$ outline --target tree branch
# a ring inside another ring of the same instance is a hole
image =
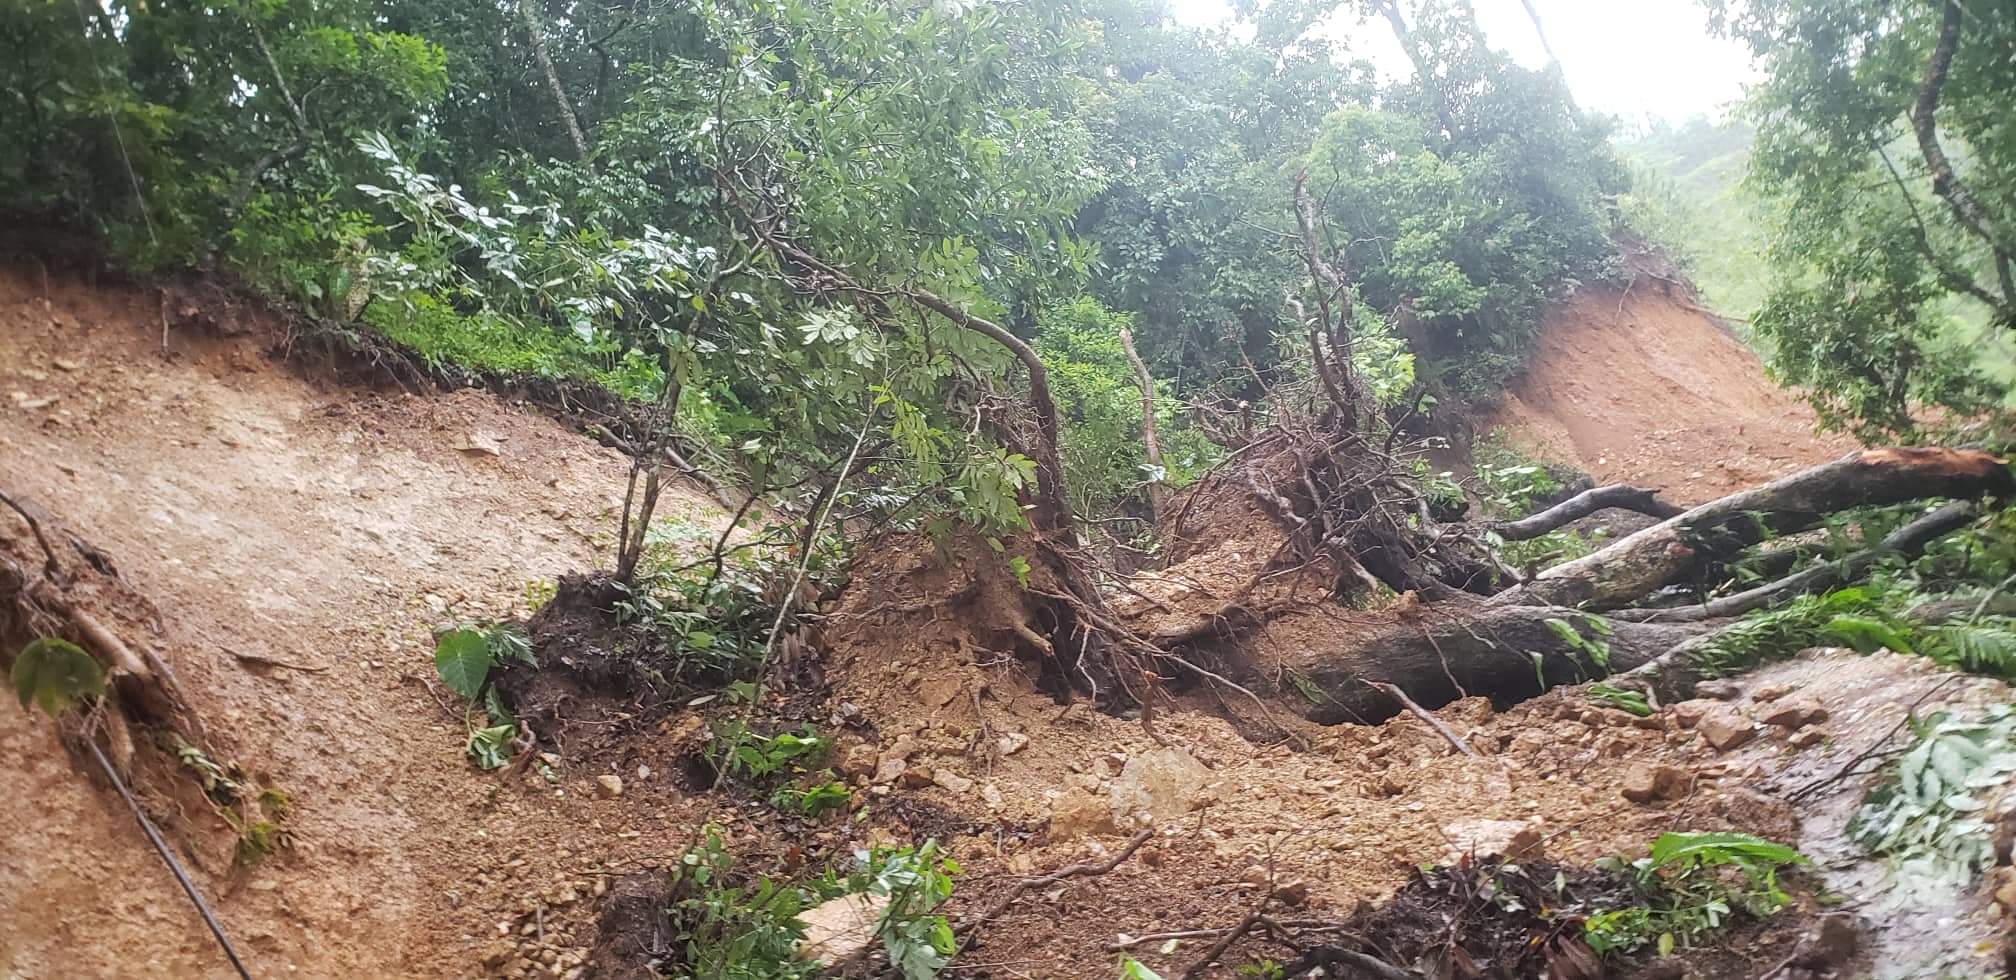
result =
[[[1158,520],[1166,501],[1166,489],[1163,479],[1163,461],[1157,428],[1154,381],[1146,365],[1137,352],[1130,329],[1122,327],[1117,334],[1124,354],[1133,368],[1141,395],[1143,419],[1142,431],[1146,460],[1156,471],[1147,485],[1147,492],[1151,521]]]
[[[1936,112],[1951,65],[1960,43],[1961,24],[1964,12],[1958,0],[1943,0],[1940,32],[1932,55],[1925,68],[1911,113],[1914,132],[1932,179],[1934,192],[1947,201],[1958,222],[1983,241],[1991,251],[2005,301],[2016,304],[2016,275],[2012,275],[2011,257],[1992,219],[1959,178],[1938,140]]]
[[[1590,489],[1541,512],[1520,519],[1492,524],[1489,529],[1506,541],[1522,541],[1537,537],[1606,508],[1620,508],[1664,519],[1672,518],[1682,513],[1682,509],[1658,499],[1656,490],[1620,484]]]
[[[567,94],[560,81],[540,30],[540,25],[533,8],[533,0],[518,0],[518,10],[528,35],[533,53],[555,102],[557,110],[579,160],[585,163],[589,157],[589,147]]]

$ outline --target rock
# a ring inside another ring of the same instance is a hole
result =
[[[949,769],[939,768],[934,771],[931,776],[932,783],[952,793],[963,795],[973,790],[975,786],[975,781]]]
[[[1756,734],[1754,723],[1733,709],[1725,706],[1703,716],[1698,725],[1698,729],[1707,743],[1719,751],[1728,751],[1749,742]]]
[[[1698,698],[1673,704],[1668,710],[1676,723],[1683,728],[1694,728],[1705,715],[1722,703],[1721,702],[1705,698]]]
[[[605,799],[612,799],[621,797],[624,790],[623,782],[620,776],[613,774],[603,774],[596,777],[596,795]]]
[[[884,784],[893,782],[903,776],[908,768],[908,764],[903,758],[891,756],[885,753],[879,760],[874,771],[871,781],[876,784]]]
[[[1307,882],[1302,880],[1296,880],[1276,887],[1273,891],[1272,896],[1276,901],[1289,906],[1299,906],[1305,903],[1308,897],[1309,889]]]
[[[1480,858],[1499,856],[1508,861],[1527,862],[1544,859],[1543,836],[1533,823],[1522,820],[1500,820],[1476,819],[1450,823],[1442,828],[1443,835],[1453,846],[1445,853],[1442,863],[1452,866],[1471,853]]]
[[[66,372],[76,372],[82,369],[81,363],[77,361],[59,357],[54,359],[52,363],[60,370]]]
[[[992,783],[988,783],[981,786],[980,795],[985,805],[991,810],[1001,809],[1005,804],[1005,798],[999,789]]]
[[[470,430],[456,447],[460,451],[474,455],[481,455],[494,457],[502,455],[502,436],[483,430]]]
[[[1171,820],[1190,812],[1203,801],[1205,785],[1211,772],[1182,749],[1161,748],[1129,758],[1112,784],[1109,795],[1112,813],[1142,826]]]
[[[933,673],[923,678],[919,686],[919,698],[926,706],[934,708],[942,707],[952,702],[963,691],[965,678],[962,674],[952,671],[942,671]]]
[[[1620,786],[1620,793],[1626,799],[1639,804],[1683,797],[1691,788],[1693,775],[1687,770],[1673,765],[1661,764],[1641,765],[1632,768],[1626,772]]]
[[[1825,733],[1818,729],[1812,728],[1807,728],[1792,733],[1788,739],[1788,743],[1793,747],[1803,749],[1819,744],[1825,739]]]
[[[2005,917],[2016,918],[2016,868],[2006,866],[1995,869],[1989,880],[1993,900],[2000,908]]]
[[[1829,717],[1828,711],[1815,700],[1801,695],[1772,703],[1760,719],[1767,724],[1791,730],[1824,721]]]
[[[1066,841],[1088,836],[1111,834],[1117,831],[1112,811],[1108,803],[1082,790],[1071,790],[1060,795],[1051,802],[1048,833],[1053,841]]]
[[[1030,737],[1024,733],[1016,732],[1011,732],[999,736],[996,741],[997,752],[1002,756],[1010,756],[1024,749],[1030,743]]]
[[[850,778],[871,776],[876,772],[878,761],[878,753],[874,746],[863,743],[849,747],[843,757],[838,770],[842,775]]]
[[[896,737],[889,747],[882,751],[881,758],[885,760],[892,758],[906,760],[911,756],[915,754],[918,748],[912,735],[908,734],[903,734]]]
[[[1695,685],[1694,694],[1696,698],[1723,701],[1731,701],[1740,697],[1742,692],[1740,687],[1732,681],[1724,680],[1706,680]]]
[[[797,955],[828,967],[859,955],[875,941],[876,926],[888,902],[886,897],[863,894],[851,894],[830,900],[801,913],[798,917],[805,927],[805,932],[797,947]]]
[[[1813,970],[1824,970],[1842,965],[1854,958],[1859,946],[1859,932],[1851,916],[1837,913],[1819,916],[1810,932],[1798,943],[1793,956],[1793,964]]]
[[[921,767],[908,767],[901,773],[898,780],[900,784],[906,788],[920,788],[934,784],[934,775]]]
[[[1776,682],[1760,686],[1751,692],[1751,698],[1755,701],[1761,703],[1775,702],[1785,697],[1795,690],[1794,686],[1783,682]]]

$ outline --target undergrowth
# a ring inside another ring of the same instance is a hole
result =
[[[1791,901],[1777,877],[1782,868],[1808,863],[1790,847],[1742,833],[1719,832],[1711,833],[1663,833],[1653,843],[1647,856],[1630,862],[1612,858],[1598,864],[1626,876],[1642,903],[1591,915],[1583,927],[1590,947],[1599,953],[1629,953],[1651,945],[1661,956],[1694,944],[1739,913],[1761,919],[1776,913]]]
[[[687,975],[722,980],[789,980],[823,975],[824,969],[814,960],[800,956],[797,949],[807,930],[801,913],[823,902],[844,896],[859,896],[862,907],[874,910],[874,936],[891,967],[906,980],[928,980],[944,969],[956,947],[952,931],[941,910],[952,894],[959,867],[931,840],[919,847],[855,852],[855,868],[844,876],[831,871],[799,885],[739,871],[717,827],[708,827],[701,842],[681,856],[676,867],[668,913]]]

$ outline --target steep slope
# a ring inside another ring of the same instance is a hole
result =
[[[479,391],[429,397],[316,386],[274,365],[253,338],[215,339],[153,327],[163,310],[150,291],[91,288],[7,269],[0,279],[0,472],[7,491],[92,540],[163,612],[159,647],[240,763],[292,797],[294,848],[244,874],[230,874],[230,841],[187,854],[260,975],[449,976],[468,972],[472,937],[524,893],[546,887],[571,858],[544,845],[609,817],[589,792],[528,809],[472,775],[460,751],[464,720],[428,694],[432,626],[507,610],[522,600],[526,585],[593,562],[625,469],[617,454]],[[73,771],[46,718],[21,712],[9,697],[0,710],[0,753],[10,790],[0,800],[0,976],[214,976],[226,969],[213,944],[115,797]],[[216,837],[218,820],[198,811],[174,815],[170,836],[189,842]],[[662,840],[616,838],[610,825],[597,857],[661,851]],[[300,663],[315,673],[243,663],[239,653]],[[700,514],[704,497],[669,498],[670,516]]]
[[[1628,290],[1587,288],[1553,309],[1542,326],[1532,361],[1482,427],[1514,447],[1544,459],[1575,466],[1604,481],[1621,481],[1662,488],[1677,502],[1700,502],[1842,454],[1855,446],[1847,437],[1815,433],[1811,407],[1767,378],[1760,360],[1715,318],[1654,280],[1642,279]]]

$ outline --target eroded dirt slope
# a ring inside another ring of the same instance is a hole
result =
[[[1815,433],[1813,412],[1796,393],[1771,382],[1758,358],[1712,316],[1651,280],[1642,280],[1631,289],[1586,288],[1555,308],[1544,321],[1531,362],[1483,427],[1519,450],[1587,471],[1603,482],[1628,482],[1662,489],[1678,503],[1699,503],[1845,453],[1856,445],[1843,435]]]
[[[525,584],[592,563],[624,470],[617,454],[478,391],[428,397],[308,384],[265,356],[260,339],[209,339],[174,330],[163,351],[155,294],[123,288],[91,289],[9,269],[0,274],[0,478],[7,490],[103,548],[164,613],[159,647],[238,761],[294,799],[292,850],[244,875],[228,875],[229,850],[196,848],[189,856],[260,976],[461,976],[473,968],[474,933],[496,922],[492,912],[571,864],[591,825],[601,857],[618,858],[632,845],[606,804],[566,783],[563,798],[531,807],[473,774],[460,753],[462,722],[428,694],[430,627],[520,603]],[[14,977],[221,976],[226,968],[195,916],[110,790],[90,785],[67,761],[46,718],[27,715],[8,697],[0,708],[0,827],[0,975]],[[183,842],[217,836],[212,814],[183,814],[168,820]],[[298,662],[320,672],[244,665],[232,651]],[[706,507],[697,496],[667,499],[673,517]]]

